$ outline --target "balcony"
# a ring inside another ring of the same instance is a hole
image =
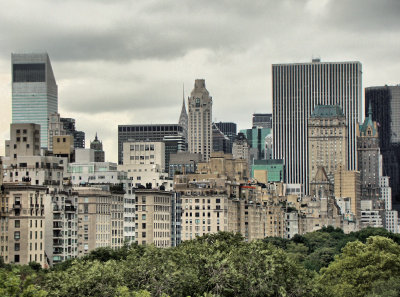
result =
[[[63,228],[63,224],[60,222],[53,222],[53,229],[62,229]]]
[[[65,211],[68,212],[75,212],[76,210],[77,209],[73,206],[65,206]]]
[[[13,209],[21,209],[22,207],[20,203],[15,203],[17,204],[13,204]]]
[[[63,238],[63,232],[59,230],[54,230],[53,233],[53,238]]]
[[[61,239],[53,239],[53,245],[54,247],[59,246],[63,246],[63,240]]]

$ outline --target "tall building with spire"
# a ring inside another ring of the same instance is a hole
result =
[[[183,99],[181,113],[179,119],[179,125],[181,125],[183,129],[183,134],[187,143],[188,139],[188,116],[186,110],[184,94],[184,90],[183,92]]]
[[[188,100],[188,139],[189,151],[192,153],[201,153],[204,161],[208,161],[212,148],[212,98],[206,88],[204,79],[196,79],[194,87]]]
[[[379,139],[377,123],[372,120],[372,111],[371,104],[369,104],[368,114],[363,123],[359,125],[357,139],[358,163],[358,170],[360,171],[361,193],[363,199],[370,199],[379,197],[380,191],[379,186],[380,176],[379,172],[380,168],[380,156]]]
[[[40,125],[40,146],[44,148],[48,148],[48,121],[50,114],[58,112],[58,89],[48,54],[44,53],[16,54],[14,52],[11,56],[12,64],[12,123],[34,123]]]

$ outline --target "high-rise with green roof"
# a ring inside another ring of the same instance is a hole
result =
[[[12,123],[33,123],[41,125],[40,133],[41,141],[41,147],[47,148],[48,144],[48,121],[50,114],[58,112],[58,89],[53,72],[48,54],[44,53],[14,54],[14,52],[11,57],[12,61]]]

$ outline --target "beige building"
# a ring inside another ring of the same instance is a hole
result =
[[[14,184],[4,183],[4,190],[1,194],[0,206],[1,211],[0,220],[1,229],[0,238],[0,254],[5,263],[12,263],[25,265],[33,261],[41,264],[42,268],[48,264],[45,253],[45,211],[46,187],[40,186],[33,186],[26,183],[22,184]]]
[[[308,180],[311,182],[315,176],[320,166],[323,166],[329,179],[333,180],[334,173],[339,165],[343,165],[347,169],[348,157],[347,149],[348,149],[348,131],[345,117],[340,106],[334,105],[317,105],[315,108],[308,121],[308,132],[309,176]]]
[[[69,161],[70,162],[74,162],[74,139],[72,135],[59,135],[57,136],[53,136],[51,146],[52,144],[52,149],[53,155],[61,157],[67,157]]]
[[[111,247],[116,249],[124,245],[125,240],[124,233],[124,191],[113,191],[112,189],[111,194]]]
[[[197,165],[197,174],[199,174],[199,178],[218,177],[222,178],[224,177],[229,180],[235,180],[239,182],[243,182],[248,180],[249,176],[248,171],[248,165],[247,160],[241,159],[234,159],[232,154],[225,154],[222,152],[212,152],[210,158],[208,162],[199,162]]]
[[[63,123],[61,122],[59,113],[52,113],[49,115],[48,128],[48,149],[49,151],[53,151],[54,136],[66,135],[66,131],[64,129]],[[72,146],[73,144],[73,139],[72,141]]]
[[[68,159],[67,158],[48,156],[38,156],[19,156],[15,159],[7,157],[3,159],[4,167],[4,182],[29,182],[34,185],[43,185],[51,187],[58,187],[62,186],[63,178],[66,175]]]
[[[139,142],[123,142],[123,165],[139,165],[144,164],[148,165],[153,164],[158,164],[161,168],[165,168],[165,146],[164,142]]]
[[[40,156],[40,125],[31,123],[19,123],[17,124],[10,124],[10,130],[9,155],[6,155],[6,157],[10,157],[12,160],[16,160],[20,156]]]
[[[258,189],[256,185],[247,184],[247,161],[242,159],[238,160],[233,159],[232,155],[219,152],[213,152],[208,162],[199,162],[196,174],[176,175],[174,183],[174,190],[181,195],[182,205],[181,236],[182,240],[189,240],[205,234],[215,233],[220,231],[239,232],[249,241],[259,238],[264,238],[266,234],[266,211],[258,194]]]
[[[123,165],[118,165],[118,170],[127,172],[128,178],[132,181],[132,185],[138,187],[141,185],[145,186],[146,184],[151,183],[153,188],[159,188],[160,186],[164,186],[166,190],[172,189],[172,180],[168,180],[168,173],[164,172],[165,166],[165,146],[164,142],[144,142],[127,142],[123,143]]]
[[[154,189],[135,189],[136,209],[136,233],[135,238],[137,243],[141,245],[152,244],[157,247],[171,247],[171,228],[172,222],[171,217],[172,211],[171,207],[172,203],[172,197],[173,193]]]
[[[117,197],[113,197],[107,189],[102,189],[102,187],[76,187],[72,189],[78,193],[78,256],[82,256],[88,254],[90,251],[99,247],[105,247],[110,246],[114,247],[123,245],[123,233],[120,238],[119,245],[115,242],[115,239],[119,239],[119,234],[113,233],[112,225],[121,220],[115,218],[116,212],[120,208],[119,204],[124,202],[116,201]],[[113,209],[113,205],[117,205],[115,209]],[[115,230],[121,230],[118,226]],[[112,241],[114,238],[114,245]]]
[[[188,100],[188,138],[189,152],[202,154],[204,162],[208,160],[212,151],[213,146],[212,143],[212,98],[206,88],[204,79],[196,79],[194,87]]]
[[[355,216],[356,220],[359,222],[361,216],[360,212],[361,208],[361,201],[360,178],[360,173],[357,171],[349,171],[345,169],[341,166],[339,166],[335,173],[334,178],[334,193],[336,200],[345,198],[349,198],[350,204],[350,210],[351,214]]]

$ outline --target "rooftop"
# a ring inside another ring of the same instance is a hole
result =
[[[340,117],[344,117],[344,115],[341,107],[337,105],[317,105],[311,115],[312,118],[321,118]]]

